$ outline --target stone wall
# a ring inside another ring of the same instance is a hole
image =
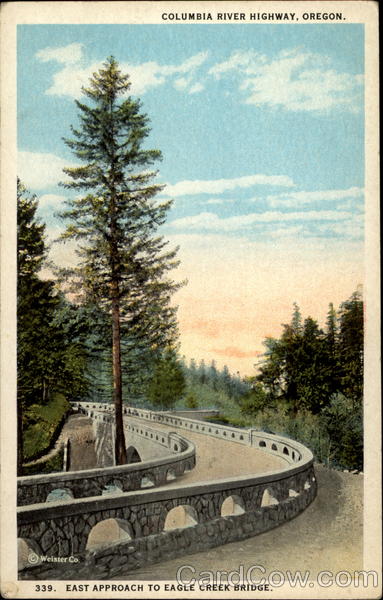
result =
[[[20,574],[20,579],[104,579],[126,575],[133,570],[150,564],[209,549],[227,543],[242,540],[269,530],[296,516],[303,511],[316,495],[315,479],[311,477],[311,487],[303,487],[298,495],[284,498],[281,502],[262,507],[259,501],[250,509],[241,514],[224,516],[216,516],[216,507],[222,502],[227,493],[220,493],[220,500],[213,495],[209,498],[200,498],[200,503],[205,502],[205,519],[193,526],[164,531],[132,539],[113,542],[105,547],[72,555],[72,563],[43,563],[25,568]],[[152,513],[158,515],[158,522],[163,511],[163,503],[154,503]],[[50,549],[42,554],[54,554]],[[137,521],[141,517],[137,513]],[[284,491],[282,486],[280,492]]]
[[[153,411],[125,406],[123,414],[127,417],[137,418],[145,422],[154,424],[158,422],[179,429],[187,430],[212,437],[229,441],[256,448],[267,453],[275,454],[289,465],[304,464],[313,459],[311,451],[302,444],[294,440],[279,435],[268,433],[254,429],[241,429],[229,426],[203,422],[186,417],[182,417],[167,411]],[[79,402],[73,405],[90,416],[97,411],[101,413],[99,417],[107,420],[109,416],[113,414],[113,406],[108,404]]]
[[[118,488],[123,492],[140,489],[145,481],[149,480],[153,486],[163,485],[171,474],[172,478],[180,476],[186,471],[195,467],[195,447],[191,442],[174,433],[166,433],[144,425],[132,424],[125,424],[126,429],[143,439],[148,443],[162,446],[166,451],[167,456],[149,461],[119,466],[109,467],[72,472],[66,472],[22,477],[18,478],[18,506],[46,502],[48,496],[53,490],[62,489],[74,498],[81,498],[102,495],[111,485]],[[106,419],[111,420],[111,415],[102,415],[95,413],[92,417],[103,423]]]
[[[33,539],[39,546],[42,552],[58,556],[65,556],[85,551],[90,533],[95,525],[107,519],[119,519],[125,521],[131,529],[133,539],[159,533],[163,530],[168,513],[177,506],[187,506],[193,508],[198,523],[205,523],[220,516],[223,502],[229,497],[236,498],[245,512],[261,510],[268,504],[273,503],[277,504],[290,499],[301,506],[303,496],[309,502],[313,498],[305,491],[317,489],[312,464],[303,471],[287,472],[274,475],[252,476],[167,488],[147,490],[132,493],[74,500],[70,502],[56,502],[20,507],[18,511],[18,537],[28,539]]]
[[[278,525],[302,512],[316,496],[316,483],[311,452],[301,444],[286,438],[254,430],[244,430],[202,422],[183,417],[125,407],[124,413],[132,418],[126,420],[125,427],[149,441],[165,444],[175,453],[171,460],[181,459],[182,452],[188,452],[188,441],[174,433],[155,429],[155,423],[159,422],[247,445],[281,457],[285,462],[285,468],[267,474],[236,477],[206,482],[133,491],[127,494],[121,493],[20,507],[18,511],[18,534],[24,545],[38,549],[38,555],[62,558],[62,563],[42,563],[32,567],[24,562],[21,578],[99,578],[112,577],[148,563],[179,556],[231,541],[235,541],[260,533]],[[113,407],[79,403],[78,407],[94,418],[107,422],[112,418]],[[119,542],[109,538],[107,547],[92,549],[91,540],[97,538],[96,532],[105,525],[116,533],[116,539],[125,538]],[[146,469],[145,475],[147,480],[160,484],[165,482],[155,475],[159,464],[151,465],[147,463],[139,465]],[[184,510],[184,522],[180,525],[174,515]],[[74,558],[73,569],[66,562],[68,557]],[[92,470],[93,476],[103,476],[104,468],[99,475]],[[195,461],[195,453],[186,460]]]
[[[219,413],[219,410],[211,409],[196,409],[194,410],[171,410],[165,412],[170,416],[174,416],[183,417],[195,420],[203,420],[209,417],[218,417]]]

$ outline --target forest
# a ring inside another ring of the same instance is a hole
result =
[[[207,367],[202,360],[198,367],[193,360],[184,369],[187,385],[183,405],[193,408],[199,407],[220,409],[220,421],[242,427],[253,427],[287,436],[302,442],[312,450],[317,460],[328,466],[361,471],[363,467],[363,303],[360,291],[355,291],[336,311],[331,303],[327,315],[326,326],[322,329],[311,316],[303,320],[298,305],[294,305],[291,323],[282,325],[282,332],[280,338],[268,338],[264,341],[265,351],[255,369],[255,375],[243,379],[230,374],[227,368],[218,371],[214,363]]]
[[[181,357],[175,348],[164,345],[161,351],[154,352],[121,335],[123,400],[132,405],[155,409],[212,408],[220,410],[219,421],[241,427],[252,427],[289,436],[302,442],[312,449],[318,461],[333,467],[363,470],[363,303],[360,291],[356,291],[336,310],[330,303],[325,326],[322,330],[312,317],[303,318],[298,306],[294,305],[290,324],[283,324],[280,338],[267,338],[264,342],[265,350],[252,376],[242,377],[216,365]],[[44,226],[36,216],[38,201],[18,182],[18,228],[19,234],[18,257],[18,402],[21,414],[20,436],[24,441],[23,460],[39,455],[49,446],[51,435],[69,410],[68,400],[88,399],[94,401],[113,402],[112,358],[109,315],[96,304],[70,302],[57,281],[39,278],[47,251],[44,241]]]
[[[76,101],[80,124],[65,142],[83,166],[64,169],[64,187],[77,193],[60,214],[65,226],[60,243],[70,240],[76,243],[78,262],[73,268],[61,269],[49,262],[45,225],[37,216],[38,198],[27,190],[20,180],[17,185],[18,272],[17,295],[17,359],[18,473],[23,474],[23,463],[44,454],[70,410],[69,400],[87,399],[114,403],[116,419],[116,465],[126,462],[122,412],[123,403],[160,409],[183,408],[219,408],[221,421],[244,427],[256,427],[293,437],[312,448],[318,461],[336,467],[361,470],[363,466],[363,303],[358,290],[337,309],[330,305],[324,330],[312,317],[303,318],[298,306],[294,305],[291,323],[283,325],[280,339],[266,338],[264,353],[252,376],[242,378],[212,364],[192,360],[188,363],[179,353],[177,314],[171,297],[185,282],[175,283],[168,274],[178,266],[177,248],[170,250],[158,230],[165,221],[171,202],[155,199],[162,186],[153,182],[157,172],[149,168],[162,157],[160,151],[144,149],[143,143],[150,130],[148,117],[141,112],[140,102],[125,96],[131,85],[127,76],[122,75],[115,60],[111,57],[83,90],[88,103]]]

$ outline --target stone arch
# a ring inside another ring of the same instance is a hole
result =
[[[276,444],[274,442],[271,447],[272,450],[274,451],[278,451],[278,448]]]
[[[41,559],[40,557],[43,553],[36,542],[28,538],[17,538],[18,552],[18,571],[30,566],[36,565],[41,563]]]
[[[129,523],[122,519],[116,518],[108,518],[96,524],[91,530],[87,539],[86,550],[90,550],[107,546],[112,543],[121,540],[131,540],[133,536]]]
[[[264,507],[279,504],[278,500],[273,496],[269,489],[265,489],[262,496],[261,507]]]
[[[147,473],[143,475],[141,479],[141,483],[140,487],[143,488],[145,488],[154,487],[156,484],[155,476],[154,475],[150,473]]]
[[[167,470],[166,477],[166,481],[171,481],[175,480],[177,476],[175,470],[176,469],[170,468]]]
[[[194,465],[190,462],[189,462],[185,464],[184,471],[185,474],[190,472],[194,467]]]
[[[259,447],[266,447],[266,442],[262,440],[260,441],[259,442]]]
[[[287,447],[285,446],[283,449],[283,454],[288,455],[289,455],[289,451]]]
[[[135,447],[130,445],[127,449],[127,464],[134,463],[142,462],[142,460],[139,453]]]
[[[167,513],[164,526],[164,530],[170,530],[182,528],[191,527],[198,524],[198,518],[197,514],[195,510],[192,506],[188,505],[180,505],[173,508]]]
[[[245,513],[245,507],[242,498],[237,495],[231,495],[226,498],[223,502],[221,506],[221,516],[225,516],[238,515]]]
[[[106,495],[119,494],[123,492],[122,484],[120,482],[116,481],[112,481],[107,484],[106,484],[102,490],[101,495]]]
[[[46,502],[60,502],[64,501],[71,500],[74,498],[73,492],[70,489],[66,488],[55,488],[49,492],[46,498]]]

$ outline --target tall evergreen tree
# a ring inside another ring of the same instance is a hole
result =
[[[163,408],[171,408],[182,396],[185,390],[186,383],[182,366],[173,350],[169,350],[164,352],[157,362],[154,373],[148,388],[148,399],[153,405],[157,405]]]
[[[17,394],[18,438],[18,474],[22,473],[24,427],[29,425],[29,410],[31,405],[44,405],[52,399],[54,392],[61,392],[72,397],[82,394],[85,388],[84,372],[85,364],[85,353],[81,338],[81,330],[84,326],[83,320],[78,313],[77,307],[70,305],[57,290],[53,281],[40,279],[40,273],[46,253],[44,237],[45,225],[40,223],[36,215],[38,201],[36,197],[30,194],[18,179],[17,186],[18,250],[17,255],[18,270],[17,289]]]
[[[339,357],[341,376],[341,390],[345,396],[350,398],[357,404],[362,402],[363,392],[363,372],[364,326],[363,303],[361,293],[358,291],[353,293],[351,297],[340,306],[339,317],[338,352]]]
[[[337,331],[337,318],[333,303],[330,303],[328,312],[327,316],[326,327],[326,333],[329,350],[331,355],[335,356],[336,349]]]
[[[150,346],[157,347],[176,334],[175,309],[170,307],[170,297],[177,287],[167,276],[167,272],[177,265],[176,250],[167,251],[164,239],[156,234],[157,228],[164,222],[171,202],[157,202],[154,197],[164,187],[151,182],[156,173],[146,169],[162,156],[159,150],[147,150],[142,147],[149,130],[147,116],[140,112],[140,102],[129,97],[125,97],[131,85],[128,76],[121,73],[114,58],[110,57],[99,71],[93,74],[88,87],[82,89],[90,104],[76,101],[81,125],[78,129],[72,128],[73,138],[64,140],[76,157],[85,163],[83,166],[63,169],[71,180],[62,184],[66,187],[88,193],[69,202],[69,208],[61,216],[71,220],[63,237],[79,240],[78,254],[80,258],[77,275],[87,296],[107,309],[111,316],[111,333],[114,405],[116,426],[115,445],[116,464],[124,464],[126,459],[122,404],[121,332],[122,325],[130,333],[146,338]]]
[[[27,316],[29,311],[28,300],[31,284],[36,278],[46,253],[44,239],[45,226],[36,220],[36,213],[38,204],[36,196],[31,196],[18,178],[17,180],[17,266],[18,270],[17,291],[17,311],[19,320],[18,327],[18,371],[17,404],[18,453],[17,458],[18,474],[22,473],[23,451],[23,414],[27,397],[26,381],[22,381],[21,361],[27,363],[25,358],[29,348]]]
[[[293,305],[294,309],[292,318],[291,327],[294,333],[298,334],[302,333],[302,317],[299,306],[295,301]]]

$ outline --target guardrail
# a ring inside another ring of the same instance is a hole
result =
[[[312,460],[313,456],[310,450],[297,441],[275,434],[268,433],[254,429],[241,429],[225,425],[204,422],[185,417],[180,417],[168,412],[153,411],[131,407],[124,407],[123,414],[150,422],[156,422],[193,432],[249,446],[277,456],[282,459],[289,465],[293,465]],[[91,415],[92,411],[102,411],[106,420],[115,408],[110,404],[78,402],[73,405],[85,410]]]
[[[54,500],[55,490],[61,490],[67,499],[97,496],[107,493],[110,486],[120,492],[124,492],[136,490],[142,487],[164,485],[167,480],[178,477],[195,467],[195,447],[191,442],[175,433],[166,433],[143,424],[139,426],[127,424],[127,429],[153,443],[161,445],[169,450],[168,456],[147,461],[117,466],[75,471],[70,471],[40,475],[18,477],[17,484],[18,506],[47,502],[47,500]],[[93,409],[93,418],[105,421],[112,421],[114,416]]]
[[[155,430],[155,422],[246,445],[283,458],[285,467],[263,474],[234,477],[200,483],[148,489],[113,495],[74,499],[65,503],[59,502],[19,507],[18,512],[18,535],[26,543],[31,539],[42,555],[65,556],[78,556],[78,563],[68,568],[68,564],[27,566],[21,572],[21,578],[35,579],[64,578],[62,579],[101,578],[120,575],[147,564],[243,539],[268,530],[296,516],[306,508],[316,496],[317,488],[312,452],[301,444],[287,438],[254,430],[244,430],[198,421],[169,414],[125,407],[124,414],[128,417],[125,426],[133,431],[155,441],[155,435],[164,436],[165,430]],[[113,407],[106,407],[93,403],[76,403],[78,408],[98,418],[112,418]],[[94,548],[91,543],[100,532],[95,530],[103,524],[115,528],[115,540]],[[182,453],[186,439],[170,431],[170,445],[173,451]],[[175,511],[184,510],[183,524],[172,526]]]

